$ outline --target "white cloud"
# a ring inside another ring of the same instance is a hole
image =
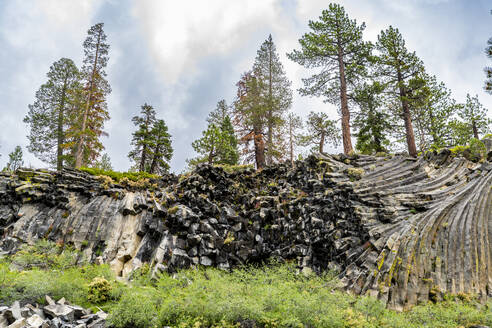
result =
[[[28,153],[25,148],[27,141],[25,137],[27,130],[22,120],[28,110],[27,105],[33,101],[35,92],[45,80],[47,71],[52,63],[62,57],[68,57],[78,61],[82,56],[82,42],[93,15],[97,10],[99,3],[95,1],[58,1],[54,0],[36,1],[23,1],[19,0],[6,2],[0,14],[0,42],[2,46],[0,50],[0,71],[3,77],[0,83],[0,95],[3,100],[0,104],[0,112],[2,116],[0,122],[0,139],[1,149],[0,168],[8,159],[7,155],[17,144],[23,146],[24,150],[25,165],[31,163],[36,166],[46,166]]]
[[[147,40],[150,51],[155,60],[162,75],[162,79],[167,83],[172,84],[183,78],[192,78],[200,70],[205,68],[197,65],[200,60],[208,56],[219,56],[227,54],[248,41],[256,30],[273,22],[279,11],[279,0],[247,1],[214,0],[204,1],[157,1],[145,0],[136,2],[133,11],[134,16],[139,20],[142,31],[142,36]]]

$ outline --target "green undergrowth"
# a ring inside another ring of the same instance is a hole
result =
[[[219,164],[215,164],[214,167],[218,167],[222,168],[225,172],[230,173],[239,172],[250,169],[254,169],[254,165],[250,164],[240,165],[235,165]]]
[[[113,181],[118,182],[125,178],[132,181],[136,182],[140,180],[147,179],[156,179],[160,176],[152,174],[145,172],[123,172],[111,171],[103,170],[98,168],[94,168],[82,167],[80,170],[95,176],[106,176],[110,177]]]
[[[63,297],[74,303],[96,310],[100,308],[110,313],[109,321],[115,327],[240,327],[361,327],[468,327],[472,325],[492,325],[492,314],[488,306],[481,306],[470,297],[446,297],[444,302],[422,304],[406,312],[396,312],[386,309],[384,304],[373,298],[352,296],[336,289],[339,282],[333,273],[327,273],[320,276],[299,274],[293,264],[272,264],[260,267],[248,267],[236,269],[232,273],[210,268],[187,269],[173,275],[163,274],[156,279],[151,278],[151,269],[147,264],[133,273],[129,282],[119,283],[106,265],[99,266],[82,263],[78,265],[67,265],[68,259],[80,257],[77,251],[67,248],[46,243],[43,247],[25,248],[21,254],[0,260],[0,303],[9,304],[15,300],[23,299],[43,302],[44,295],[49,295],[56,299]],[[38,261],[26,255],[30,252],[50,258],[49,264],[39,268]],[[19,270],[22,264],[27,269]]]

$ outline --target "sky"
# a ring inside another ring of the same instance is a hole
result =
[[[302,97],[295,91],[302,86],[301,79],[315,73],[287,59],[286,53],[299,48],[298,39],[308,31],[308,20],[317,20],[323,10],[328,7],[329,1],[317,0],[137,0],[81,0],[77,1],[55,0],[0,0],[0,168],[5,166],[10,152],[19,144],[23,148],[25,165],[48,167],[26,151],[28,128],[23,121],[38,89],[47,79],[46,75],[52,63],[63,57],[72,58],[79,67],[83,58],[82,44],[91,25],[102,22],[110,45],[108,66],[106,70],[112,91],[107,100],[111,118],[105,125],[109,136],[102,139],[115,170],[126,171],[132,165],[127,156],[134,127],[130,119],[139,113],[141,104],[148,103],[154,107],[158,118],[165,119],[172,137],[174,155],[171,161],[171,170],[177,173],[184,171],[186,159],[196,156],[191,145],[206,127],[206,117],[220,99],[224,99],[230,104],[234,100],[237,82],[242,73],[250,69],[261,43],[271,34],[294,91],[292,111],[305,118],[310,111],[326,111],[333,119],[337,118],[336,108],[318,98]],[[400,30],[409,49],[415,52],[423,60],[428,72],[435,75],[451,89],[456,100],[463,103],[467,93],[476,94],[492,116],[492,97],[483,91],[484,77],[483,68],[492,63],[484,54],[485,43],[492,35],[492,1],[486,0],[340,0],[350,17],[366,24],[364,39],[375,42],[380,31],[391,25]],[[341,149],[330,148],[330,152],[341,152]]]

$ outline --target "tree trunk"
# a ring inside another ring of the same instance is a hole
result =
[[[406,91],[403,85],[403,80],[399,71],[398,73],[398,80],[400,96],[401,101],[402,105],[404,119],[406,132],[406,138],[408,150],[409,155],[413,157],[417,157],[417,153],[414,134],[411,117],[410,109],[408,103],[406,99]]]
[[[60,105],[58,113],[57,132],[57,171],[61,171],[63,167],[63,150],[62,145],[64,142],[63,126],[64,120],[64,116],[65,98],[66,94],[67,82],[68,77],[66,76],[65,78],[61,96]]]
[[[265,167],[265,146],[262,133],[261,130],[256,127],[254,129],[254,138],[255,154],[255,158],[257,169],[261,169]]]
[[[293,168],[294,164],[294,150],[293,133],[293,123],[291,120],[289,123],[289,134],[290,152],[290,159],[291,165]]]
[[[345,69],[343,61],[342,47],[339,42],[338,47],[338,60],[339,68],[340,90],[341,109],[342,117],[341,123],[342,129],[342,136],[343,140],[344,152],[346,154],[353,152],[351,140],[350,123],[350,112],[348,106],[347,90],[347,86],[345,74]]]
[[[441,142],[440,139],[438,135],[437,129],[435,125],[435,122],[433,113],[432,108],[429,107],[428,109],[430,121],[431,129],[431,133],[433,141],[433,143],[439,147],[441,146]]]
[[[208,163],[209,165],[213,165],[214,151],[214,147],[212,147],[209,153],[208,158]]]
[[[146,155],[147,151],[147,146],[144,144],[142,148],[142,153],[140,162],[139,166],[139,170],[140,172],[144,172],[145,170]]]
[[[94,81],[96,70],[98,60],[100,41],[102,31],[99,31],[95,57],[93,65],[93,68],[89,85],[90,85],[89,93],[84,113],[83,118],[81,129],[81,133],[77,147],[76,155],[75,168],[80,168],[82,165],[83,155],[83,151],[85,135],[85,131],[87,123],[87,119],[91,100],[92,100],[93,94]]]
[[[322,155],[323,154],[325,138],[325,131],[322,131],[321,134],[319,146],[319,151]]]
[[[145,170],[145,166],[147,151],[147,143],[146,145],[145,141],[142,147],[142,151],[140,163],[139,168],[140,172],[144,172]],[[145,131],[146,133],[144,137],[144,141],[147,138],[148,138],[148,128],[150,123],[150,119],[149,115],[147,115],[145,125],[146,123]]]
[[[160,151],[160,144],[157,144],[154,150],[154,155],[151,164],[150,168],[149,173],[154,174],[156,174],[157,164],[158,158],[157,160],[157,155]]]
[[[273,148],[273,103],[272,80],[272,59],[271,48],[269,54],[269,99],[268,104],[269,102],[269,107],[267,117],[268,122],[267,141],[267,164],[269,165],[273,164],[272,156]]]
[[[479,139],[478,129],[475,121],[473,119],[472,123],[472,127],[474,136],[474,138]]]

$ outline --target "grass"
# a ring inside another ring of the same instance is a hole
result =
[[[272,264],[268,266],[239,268],[231,273],[211,268],[204,269],[200,268],[184,270],[172,276],[164,274],[155,279],[151,278],[151,269],[147,264],[132,274],[132,280],[125,284],[116,281],[108,266],[101,266],[85,264],[67,267],[66,254],[79,255],[76,251],[58,246],[49,247],[45,243],[45,247],[25,249],[23,254],[0,260],[0,303],[8,303],[20,299],[43,301],[43,297],[47,294],[57,299],[63,297],[74,303],[97,310],[96,305],[110,313],[109,321],[115,327],[238,327],[242,323],[264,327],[390,327],[394,328],[431,327],[467,327],[474,324],[492,325],[492,313],[487,306],[481,306],[469,296],[446,297],[444,302],[422,304],[407,312],[398,313],[385,308],[384,304],[371,297],[356,297],[337,290],[338,280],[331,272],[320,276],[299,274],[292,264]],[[41,268],[34,265],[23,271],[15,271],[12,264],[30,251],[38,255],[51,257],[50,264]],[[96,304],[91,302],[90,288],[99,277],[106,279],[110,286],[104,285],[109,294],[103,303],[99,298]]]
[[[136,182],[143,179],[156,179],[159,177],[156,175],[145,172],[126,172],[108,171],[97,168],[82,167],[80,170],[95,176],[107,176],[116,182],[120,182],[124,178]]]

